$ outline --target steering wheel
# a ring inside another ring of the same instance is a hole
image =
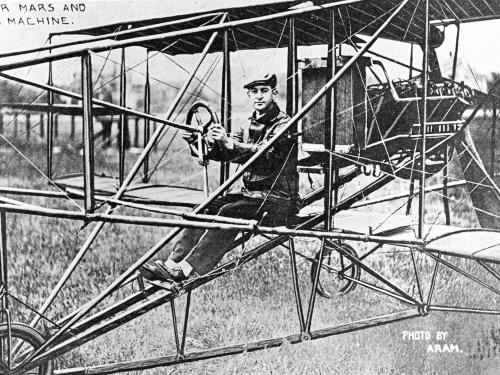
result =
[[[200,163],[206,163],[206,159],[205,156],[207,152],[206,142],[204,142],[203,138],[207,133],[210,126],[215,123],[219,123],[219,119],[215,111],[207,102],[197,101],[191,105],[187,113],[185,123],[188,125],[193,125],[193,119],[196,119],[196,125],[200,132],[192,133],[185,138],[189,145],[192,155],[199,158]]]

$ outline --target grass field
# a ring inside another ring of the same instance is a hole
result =
[[[144,374],[439,374],[500,374],[500,322],[498,317],[461,314],[432,313],[424,317],[296,345],[286,344],[279,348],[166,368],[146,370]],[[194,291],[187,343],[187,351],[222,346],[297,333],[298,329],[287,250],[277,248],[258,259]],[[9,269],[11,293],[34,306],[40,305],[86,238],[92,227],[59,219],[8,214]],[[108,224],[47,314],[54,319],[60,317],[89,300],[167,233],[168,229]],[[62,368],[154,357],[174,353],[175,347],[171,325],[170,305],[165,305],[59,358],[56,365]],[[337,324],[406,309],[403,304],[358,286],[353,292],[329,300],[318,297],[313,330]],[[499,297],[450,272],[443,272],[437,280],[435,298],[436,303],[466,303],[472,306],[499,309]],[[1,186],[47,188],[46,183],[38,171],[3,143],[0,153]],[[409,252],[385,247],[379,254],[370,258],[369,264],[394,281],[409,293],[416,294]],[[158,170],[153,181],[200,186],[199,167],[188,155],[181,143],[174,142],[170,151],[172,156]],[[55,159],[56,173],[80,172],[81,156],[61,141],[61,152]],[[459,191],[453,196],[461,203],[455,206],[453,224],[465,227],[477,226],[470,204]],[[19,141],[15,143],[42,170],[45,158],[42,143],[24,145]],[[96,172],[112,172],[117,170],[116,153],[98,151]],[[309,293],[309,263],[299,259],[298,264],[304,304]],[[312,255],[318,249],[319,241],[300,238],[296,240],[297,250]],[[29,202],[60,208],[74,208],[68,200],[29,198]],[[418,259],[425,288],[429,286],[433,263],[421,255]],[[33,316],[18,304],[13,302],[14,320],[28,322]],[[430,193],[428,217],[431,222],[440,205],[439,196]],[[389,214],[405,204],[405,200],[372,208]],[[377,194],[405,191],[407,184],[398,181]],[[459,352],[436,352],[436,344],[457,347]],[[409,332],[423,332],[424,340],[408,339]],[[341,196],[357,188],[361,180],[349,184]],[[177,304],[178,312],[182,312],[186,300],[183,296]],[[448,332],[444,340],[437,340],[438,332]],[[354,244],[361,254],[368,246]],[[131,292],[129,286],[115,297]],[[153,157],[158,158],[162,151],[161,145]],[[168,246],[158,257],[164,257],[169,251]],[[129,166],[135,156],[131,154],[127,161]],[[120,210],[121,213],[139,213],[129,210]],[[470,271],[481,271],[471,264]],[[304,178],[303,189],[310,184]],[[413,215],[418,211],[413,201]],[[229,256],[237,256],[238,250]]]

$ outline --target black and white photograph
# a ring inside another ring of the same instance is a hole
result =
[[[105,374],[156,375],[216,374],[221,375],[500,375],[500,118],[500,0],[158,0],[0,1],[0,375],[72,375]]]

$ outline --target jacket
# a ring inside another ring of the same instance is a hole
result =
[[[299,179],[297,169],[297,138],[290,132],[284,134],[273,146],[253,163],[243,175],[243,182],[242,195],[252,198],[265,199],[296,208],[298,200]],[[207,154],[210,159],[235,163],[243,164],[249,159],[269,140],[281,129],[287,124],[290,119],[285,113],[281,111],[277,104],[273,103],[267,113],[257,119],[255,111],[249,119],[249,123],[232,133],[230,137],[232,141],[229,147],[221,147],[217,142]]]

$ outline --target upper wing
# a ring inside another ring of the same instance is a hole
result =
[[[300,7],[305,10],[309,8],[316,11],[295,15],[297,42],[299,46],[305,46],[325,44],[329,31],[329,9],[320,10],[316,4],[333,3],[337,1],[322,1],[308,2],[294,1],[266,2],[250,0],[246,3],[238,1],[238,7],[232,6],[230,1],[217,2],[219,7],[208,12],[199,12],[198,7],[193,4],[193,13],[111,24],[102,26],[53,34],[53,35],[70,34],[102,35],[125,30],[138,30],[129,34],[113,37],[113,39],[125,39],[195,28],[203,26],[209,18],[192,20],[172,25],[161,25],[166,22],[185,19],[205,14],[208,16],[217,11],[227,13],[229,21],[248,20],[275,15]],[[373,0],[357,2],[338,8],[335,31],[338,41],[345,41],[349,36],[354,43],[361,41],[354,34],[372,35],[380,26],[391,12],[401,3],[397,0]],[[257,24],[253,22],[230,29],[229,46],[231,51],[281,47],[286,47],[288,43],[287,17],[261,20]],[[500,2],[496,0],[430,0],[430,20],[435,22],[455,20],[466,22],[500,18]],[[406,7],[382,33],[380,37],[421,44],[424,33],[424,1],[411,0]],[[153,50],[163,50],[168,47],[167,54],[189,54],[201,52],[210,37],[211,31],[178,38],[172,46],[173,38],[155,41],[149,41],[138,44]],[[211,51],[222,51],[223,39],[220,34],[214,43]],[[139,28],[156,24],[157,27],[146,30]]]

